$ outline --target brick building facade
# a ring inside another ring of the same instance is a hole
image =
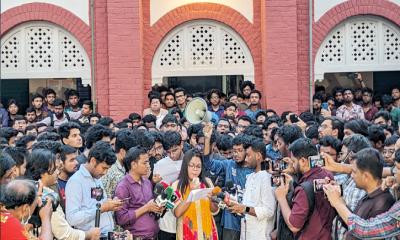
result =
[[[219,28],[210,27],[214,32],[212,37],[218,37],[220,32],[228,32],[243,49],[243,56],[236,54],[240,58],[247,54],[246,61],[251,62],[249,79],[253,81],[258,89],[262,90],[264,107],[272,108],[280,112],[285,110],[302,111],[309,108],[310,85],[309,64],[309,0],[269,0],[215,1],[141,0],[50,1],[18,1],[2,0],[0,36],[2,40],[2,61],[4,58],[8,38],[19,32],[15,30],[32,22],[36,24],[45,23],[56,28],[62,29],[62,33],[53,34],[54,39],[66,35],[77,43],[72,47],[81,49],[81,60],[91,67],[74,70],[75,65],[67,66],[68,59],[60,58],[59,62],[66,64],[45,74],[40,74],[31,69],[18,71],[2,62],[2,79],[10,79],[27,78],[42,78],[79,77],[92,86],[92,98],[96,103],[99,112],[120,120],[133,111],[141,112],[147,105],[146,95],[156,81],[153,75],[161,45],[172,32],[189,23],[199,21],[206,25],[208,21]],[[356,17],[361,21],[365,18],[372,17],[370,22],[381,29],[385,29],[386,23],[394,34],[390,41],[393,47],[390,51],[394,57],[383,67],[388,71],[400,71],[400,40],[396,40],[400,35],[400,0],[340,0],[336,1],[314,0],[312,4],[312,67],[315,67],[313,79],[320,73],[317,68],[325,65],[318,60],[327,39],[338,26]],[[228,61],[220,66],[226,70],[225,75],[240,75],[240,65],[227,65]],[[210,62],[206,67],[200,69],[204,72],[213,71],[211,67],[224,58],[223,54]],[[354,64],[354,71],[370,71],[363,63]],[[64,52],[54,47],[52,54],[58,56]],[[19,49],[19,41],[15,46],[16,52],[26,51],[26,47]],[[179,51],[188,56],[188,47],[182,47]],[[16,56],[16,61],[23,64],[27,61],[25,54],[23,60]],[[379,61],[370,70],[374,71],[382,67]],[[183,72],[190,64],[187,58],[184,63]],[[73,75],[81,70],[84,76]],[[374,37],[384,33],[377,30]],[[62,74],[57,72],[62,66],[64,70]],[[340,65],[343,60],[340,59],[334,63]],[[21,42],[30,40],[22,37]],[[56,47],[60,43],[54,40]],[[218,51],[219,46],[212,46]],[[2,95],[7,89],[2,88]],[[344,46],[345,51],[351,51]],[[386,53],[381,52],[382,58]]]

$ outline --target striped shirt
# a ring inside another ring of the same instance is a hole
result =
[[[376,217],[365,220],[355,214],[351,214],[348,219],[348,231],[353,235],[358,238],[367,239],[383,239],[381,238],[390,239],[400,239],[400,201],[397,201],[388,211],[377,216]]]

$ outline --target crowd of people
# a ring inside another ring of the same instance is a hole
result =
[[[10,99],[6,108],[0,108],[0,233],[1,239],[69,239],[202,240],[317,239],[400,239],[400,139],[399,134],[400,112],[400,87],[391,89],[391,95],[375,96],[359,77],[362,89],[335,88],[331,95],[322,87],[316,87],[313,99],[313,111],[299,114],[289,111],[278,114],[272,109],[262,109],[260,102],[262,95],[250,81],[241,83],[240,92],[226,95],[216,88],[204,93],[189,94],[182,88],[171,89],[158,85],[148,93],[149,106],[142,114],[132,113],[120,122],[93,112],[93,102],[80,100],[78,91],[68,90],[65,100],[59,98],[54,90],[46,89],[43,94],[34,94],[31,105],[21,116],[17,101]],[[206,100],[212,119],[198,123],[189,122],[186,117],[188,102],[197,96]]]

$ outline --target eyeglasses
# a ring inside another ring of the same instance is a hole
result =
[[[200,165],[189,164],[188,167],[194,169],[200,169],[203,167]]]

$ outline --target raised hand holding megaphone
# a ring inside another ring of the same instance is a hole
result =
[[[203,122],[210,122],[212,118],[212,114],[209,110],[208,112],[207,104],[205,100],[201,98],[193,98],[187,105],[185,109],[185,116],[188,121],[192,124],[197,124]]]

